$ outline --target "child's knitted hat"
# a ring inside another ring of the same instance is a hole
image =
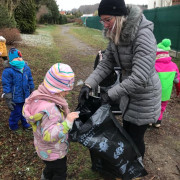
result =
[[[170,45],[171,47],[171,40],[169,39],[163,39],[162,42],[161,42],[157,45],[158,49],[157,50],[158,52],[162,52],[171,50]]]
[[[64,91],[68,91],[73,89],[74,81],[74,76],[75,76],[73,71],[69,65],[61,63],[56,63],[50,68],[46,74],[45,78],[44,79],[44,85],[48,90],[50,92],[54,94],[54,93],[58,93]]]
[[[18,49],[14,48],[12,48],[9,50],[8,57],[9,55],[9,59],[10,63],[13,59],[20,57],[22,58],[22,54],[21,53]]]

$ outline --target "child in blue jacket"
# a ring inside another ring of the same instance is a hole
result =
[[[9,120],[9,125],[10,129],[14,131],[18,129],[18,121],[21,120],[23,128],[29,130],[27,129],[31,129],[30,123],[29,125],[26,120],[23,116],[22,113],[22,109],[26,98],[30,95],[34,88],[34,85],[32,76],[31,71],[29,67],[25,62],[22,57],[22,56],[21,52],[17,49],[15,48],[11,48],[8,54],[9,58],[9,62],[5,60],[5,69],[3,70],[2,77],[3,94],[3,98],[5,98],[6,103],[11,112]]]

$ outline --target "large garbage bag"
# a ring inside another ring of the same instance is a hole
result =
[[[110,105],[106,104],[101,106],[100,99],[94,97],[90,97],[83,106],[78,106],[77,108],[80,112],[79,118],[74,122],[73,127],[69,134],[70,140],[74,142],[78,142],[87,147],[90,151],[92,163],[92,169],[101,173],[109,176],[113,178],[121,178],[124,180],[129,180],[136,177],[141,177],[147,175],[147,173],[142,163],[142,158],[135,145],[129,136],[120,124],[112,113],[110,109]]]

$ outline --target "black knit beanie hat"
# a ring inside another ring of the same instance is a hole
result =
[[[100,5],[99,3],[98,14],[99,16],[104,15],[122,16],[126,16],[127,14],[127,8],[126,8],[124,0],[101,0]]]

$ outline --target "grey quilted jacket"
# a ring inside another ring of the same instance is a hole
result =
[[[85,83],[89,84],[94,89],[112,70],[115,66],[121,67],[122,71],[122,79],[121,83],[117,84],[112,88],[108,90],[108,94],[112,101],[119,100],[120,104],[120,108],[123,114],[123,119],[137,125],[143,125],[151,123],[155,123],[159,117],[161,108],[161,84],[158,75],[155,70],[156,47],[156,42],[155,38],[153,34],[153,23],[147,20],[140,10],[138,6],[129,6],[128,9],[129,13],[126,21],[123,27],[121,34],[120,41],[120,45],[117,46],[110,40],[106,51],[104,55],[102,60],[97,67],[93,72],[87,79]]]

